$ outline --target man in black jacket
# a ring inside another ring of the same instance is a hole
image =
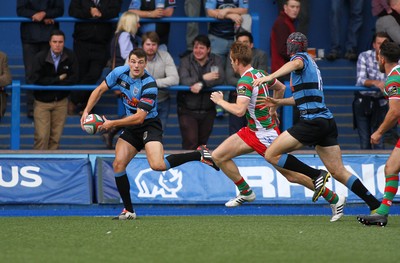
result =
[[[34,90],[34,123],[35,127],[34,142],[34,149],[47,150],[53,150],[58,149],[61,136],[63,131],[65,120],[67,116],[68,100],[69,91],[63,90]],[[54,30],[51,34],[49,43],[50,49],[39,53],[35,56],[33,61],[32,80],[35,85],[73,85],[77,83],[79,74],[78,67],[78,62],[75,55],[71,50],[64,47],[65,37],[64,33],[59,30]]]
[[[75,23],[73,35],[74,40],[73,49],[79,61],[80,74],[79,79],[79,84],[96,84],[100,77],[109,57],[109,49],[110,42],[114,34],[115,27],[114,23],[104,22],[100,20],[108,20],[117,17],[121,8],[122,0],[71,0],[69,8],[69,16],[81,19],[89,19],[94,22],[79,22]],[[80,111],[84,108],[91,92],[89,91],[76,91],[71,93],[71,102],[69,110],[69,114],[74,114],[77,105]]]
[[[49,48],[48,42],[52,31],[59,28],[59,23],[54,22],[54,18],[63,16],[64,10],[64,0],[37,0],[33,1],[27,0],[17,0],[17,15],[23,17],[29,18],[32,22],[23,22],[20,26],[20,31],[22,44],[25,75],[25,82],[31,84],[32,65],[34,56],[41,51],[48,50]],[[27,113],[28,117],[33,117],[33,98],[32,91],[28,90],[27,93]]]

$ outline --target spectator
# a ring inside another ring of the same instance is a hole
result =
[[[254,48],[253,37],[251,33],[243,31],[244,32],[239,32],[236,36],[236,42],[241,43],[251,48],[252,54],[252,59],[251,64],[254,68],[262,70],[266,72],[268,67],[267,54],[260,49]],[[233,114],[229,114],[229,134],[231,135],[235,133],[247,125],[246,116],[239,117]],[[226,63],[226,84],[237,87],[236,86],[241,76],[238,73],[234,72],[232,67],[230,63]],[[236,90],[229,92],[229,103],[236,103],[237,91]]]
[[[54,18],[62,16],[64,12],[64,0],[37,0],[33,1],[25,0],[17,0],[17,15],[23,17],[29,18],[33,22],[23,22],[20,26],[20,32],[22,44],[24,66],[25,72],[25,82],[28,84],[32,84],[31,75],[32,74],[33,60],[34,56],[38,53],[49,49],[49,44],[50,35],[52,31],[59,28],[59,23],[55,22]],[[31,118],[33,117],[33,103],[34,99],[32,90],[27,90],[27,116]]]
[[[136,13],[139,17],[144,18],[155,18],[172,17],[176,4],[176,0],[132,0],[129,6],[129,10],[128,11]],[[142,26],[140,30],[142,34],[147,32],[154,31],[159,35],[160,41],[159,50],[167,50],[170,27],[170,23],[142,23]]]
[[[340,57],[342,48],[340,39],[341,31],[341,22],[343,19],[343,10],[344,2],[348,2],[350,10],[345,48],[346,52],[345,53],[344,58],[352,61],[356,61],[358,57],[357,52],[358,39],[363,20],[363,14],[364,0],[331,0],[331,23],[330,27],[331,37],[331,49],[329,53],[326,57],[329,60],[334,60]]]
[[[210,40],[206,35],[198,35],[193,42],[193,53],[182,58],[179,69],[180,84],[185,85],[190,87],[190,91],[181,91],[177,93],[178,116],[182,139],[182,148],[187,150],[196,149],[199,145],[203,145],[207,144],[208,139],[211,134],[214,122],[216,112],[214,103],[210,100],[211,90],[212,87],[223,84],[225,78],[224,65],[220,57],[211,53]],[[218,72],[211,72],[212,65],[218,67]]]
[[[400,12],[400,0],[391,0],[389,1],[392,11],[389,15],[385,15],[378,18],[376,22],[376,31],[379,32],[386,32],[393,41],[399,45],[400,45]]]
[[[79,61],[79,84],[96,84],[100,78],[109,57],[110,43],[114,30],[114,25],[111,23],[99,23],[98,21],[111,19],[117,17],[120,11],[122,2],[121,0],[71,0],[69,8],[69,16],[81,19],[89,19],[94,22],[75,22],[73,35],[74,41],[73,49]],[[74,114],[84,108],[91,91],[73,91],[71,94],[71,103],[68,110],[69,114]]]
[[[186,45],[187,49],[184,53],[179,56],[181,57],[186,56],[192,52],[192,44],[194,39],[198,34],[199,36],[199,27],[197,22],[189,22],[191,23],[187,23],[186,40]],[[184,9],[186,16],[191,17],[200,17],[202,6],[204,6],[205,0],[185,0],[184,5]]]
[[[288,37],[291,33],[295,32],[295,20],[298,16],[300,11],[300,0],[285,0],[284,2],[283,9],[275,21],[272,28],[271,33],[270,43],[271,49],[271,72],[275,72],[277,70],[287,62],[288,62],[290,58],[288,54],[287,55],[286,41]],[[286,75],[279,78],[282,83],[285,81],[289,80],[289,75]]]
[[[242,15],[247,14],[248,12],[248,1],[242,0],[238,1],[226,0],[207,0],[205,6],[206,12],[209,17],[215,18],[221,20],[233,20],[229,23],[224,21],[220,22],[210,23],[209,28],[209,38],[211,42],[211,48],[214,54],[216,54],[222,57],[224,63],[225,63],[230,47],[234,41],[235,31],[235,26],[236,28],[240,27],[243,21]]]
[[[382,92],[372,90],[368,91],[356,91],[353,103],[354,125],[357,128],[360,140],[360,149],[373,149],[370,141],[371,134],[375,132],[379,126],[383,121],[388,110],[388,103]],[[373,87],[378,88],[383,91],[385,83],[386,77],[385,73],[380,72],[378,63],[377,52],[384,41],[389,39],[388,33],[380,32],[374,33],[373,42],[373,49],[362,52],[358,57],[357,66],[357,86]],[[374,149],[383,149],[383,139],[379,143],[374,145]]]
[[[34,149],[41,150],[55,150],[59,148],[60,139],[62,134],[67,113],[69,91],[63,90],[34,90],[34,126],[35,130],[34,139]],[[76,56],[70,49],[64,47],[65,39],[65,35],[61,30],[56,30],[51,33],[49,44],[51,49],[45,51],[41,51],[34,57],[32,73],[32,82],[37,85],[73,85],[77,83],[79,78],[78,63]]]
[[[12,79],[8,64],[8,59],[6,54],[0,51],[0,118],[4,117],[7,105],[7,94],[5,88],[7,85],[11,84],[12,80]]]
[[[112,70],[116,67],[123,66],[128,57],[130,53],[133,49],[138,47],[136,39],[136,34],[140,26],[139,22],[140,18],[137,14],[127,11],[122,14],[117,25],[117,29],[111,42],[111,61],[110,66]],[[105,142],[107,149],[113,149],[113,142],[114,136],[122,129],[118,128],[111,128],[108,132],[104,132],[102,135],[103,141]],[[114,94],[118,97],[120,97],[121,93],[119,90],[114,90]],[[120,117],[124,117],[123,113]]]
[[[308,35],[309,23],[310,4],[310,0],[301,0],[301,6],[300,11],[298,16],[297,21],[296,31],[303,33],[304,35]],[[283,10],[283,6],[286,1],[284,0],[278,0],[278,7],[279,11]]]
[[[164,134],[166,130],[168,116],[170,109],[170,95],[168,89],[171,86],[179,84],[179,77],[178,73],[177,68],[172,57],[167,51],[159,50],[159,38],[156,32],[147,32],[142,35],[142,39],[143,49],[145,51],[147,58],[147,64],[146,69],[151,75],[155,80],[158,88],[157,105],[157,109],[158,115],[161,121]]]

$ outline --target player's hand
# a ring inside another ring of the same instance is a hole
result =
[[[113,126],[113,122],[112,120],[108,120],[105,116],[104,114],[102,117],[102,118],[104,121],[104,123],[100,126],[99,127],[99,132],[104,133],[111,129]]]
[[[82,130],[86,131],[85,130],[85,129],[83,125],[86,120],[87,116],[89,115],[87,111],[84,110],[81,117],[80,122]]]
[[[373,144],[379,144],[382,136],[382,134],[377,131],[376,131],[371,135],[370,139],[370,143]]]
[[[278,126],[280,123],[279,116],[276,110],[271,108],[270,107],[269,113],[272,119],[276,121],[275,122]]]
[[[218,105],[219,102],[223,100],[223,93],[220,91],[216,91],[218,92],[212,92],[210,96],[210,98],[214,103]]]
[[[258,86],[262,84],[263,83],[271,81],[273,79],[270,76],[270,75],[257,79],[255,79],[252,84],[254,85],[252,86]]]
[[[278,106],[278,103],[279,101],[280,100],[269,97],[257,97],[257,99],[256,103],[258,104],[262,104],[264,105],[260,108],[263,109],[264,109],[268,107],[273,107]]]

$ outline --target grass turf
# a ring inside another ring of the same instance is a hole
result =
[[[181,217],[169,216],[139,217],[136,221],[120,221],[112,220],[108,217],[6,217],[0,218],[1,237],[0,242],[0,262],[145,262],[155,263],[160,262],[186,262],[314,262],[393,262],[399,255],[400,216],[391,216],[387,227],[366,227],[359,224],[354,216],[345,216],[337,223],[330,223],[328,216],[185,216]]]

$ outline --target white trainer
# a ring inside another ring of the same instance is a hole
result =
[[[249,195],[244,195],[240,194],[234,198],[225,203],[225,206],[228,207],[236,207],[241,205],[246,202],[251,202],[255,200],[256,198],[256,196],[253,190],[252,193]]]
[[[136,214],[135,212],[131,212],[125,209],[123,209],[123,211],[117,216],[112,219],[115,220],[132,220],[136,219]]]
[[[337,203],[336,204],[332,204],[330,205],[332,210],[332,216],[330,220],[330,222],[335,222],[339,220],[344,214],[344,207],[346,203],[346,198],[343,196],[339,196],[339,199]]]

